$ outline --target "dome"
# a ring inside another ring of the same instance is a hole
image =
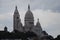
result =
[[[30,6],[28,4],[28,10],[25,15],[25,20],[28,19],[34,19],[32,12],[30,10]]]
[[[36,25],[37,26],[39,26],[37,27],[41,26],[39,20],[39,18]]]
[[[26,12],[25,19],[33,19],[33,15],[31,11],[27,10],[29,11]]]

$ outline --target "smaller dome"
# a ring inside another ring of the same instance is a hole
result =
[[[36,26],[41,26],[39,21],[39,17],[37,20],[38,20]]]
[[[28,19],[34,19],[32,12],[30,10],[30,5],[28,5],[28,10],[25,15],[25,20]]]

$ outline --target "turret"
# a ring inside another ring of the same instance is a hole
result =
[[[16,5],[13,17],[13,26],[14,30],[21,31],[22,27],[21,29],[22,25],[19,13]]]
[[[37,19],[37,22],[35,27],[33,28],[35,33],[39,36],[37,37],[41,37],[42,31],[41,25],[39,21],[39,19]]]
[[[4,30],[6,33],[7,31],[7,27],[5,25]]]
[[[37,21],[36,26],[40,32],[42,32],[41,23],[40,25],[39,19],[38,17]]]

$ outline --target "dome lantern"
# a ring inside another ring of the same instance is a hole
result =
[[[28,5],[28,10],[30,10],[30,5]]]

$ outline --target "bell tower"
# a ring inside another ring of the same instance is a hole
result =
[[[13,26],[14,30],[21,31],[19,30],[22,25],[21,22],[20,16],[18,10],[16,5],[13,17]]]

